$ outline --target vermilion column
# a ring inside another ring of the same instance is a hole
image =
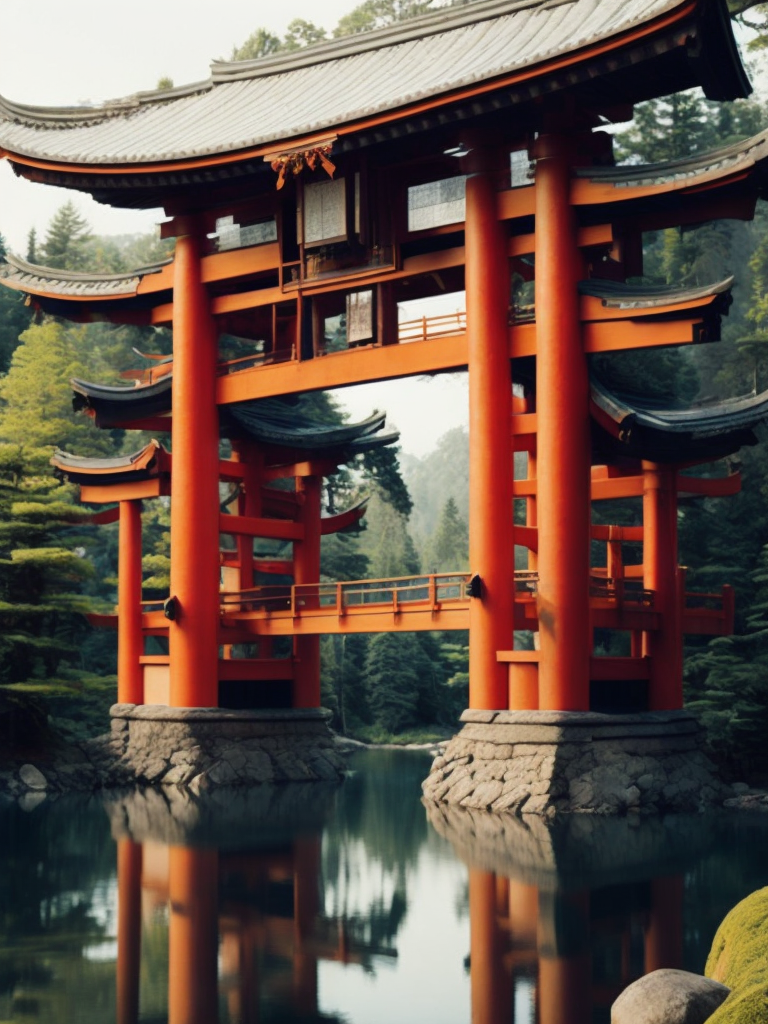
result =
[[[496,875],[470,867],[469,872],[470,941],[471,999],[471,1024],[500,1024],[509,1020],[512,1007],[511,993],[503,978],[504,969],[501,938],[497,921],[497,896]]]
[[[170,909],[169,932],[169,975],[168,1024],[216,1024],[218,1017],[217,961],[218,949],[218,854],[215,850],[169,847],[169,887]]]
[[[139,1012],[139,996],[141,941],[141,896],[142,846],[127,839],[120,839],[117,845],[118,890],[117,955],[117,1024],[137,1024]]]
[[[470,468],[469,477],[469,551],[471,571],[482,579],[482,595],[470,601],[469,704],[473,709],[506,709],[508,701],[508,666],[496,661],[496,651],[511,649],[513,637],[514,559],[512,496],[513,463],[511,381],[507,324],[510,282],[505,233],[498,219],[495,182],[492,171],[481,165],[486,154],[479,150],[466,184],[466,221],[465,236],[469,401]]]
[[[589,601],[590,494],[590,441],[588,372],[582,342],[577,285],[582,270],[570,195],[570,169],[567,140],[557,136],[540,136],[536,148],[536,276],[535,280],[537,429],[538,605],[540,641],[539,684],[539,706],[541,710],[589,710],[589,663],[591,647]]]
[[[297,490],[303,497],[302,522],[304,527],[304,540],[294,543],[294,580],[296,584],[318,584],[320,575],[321,528],[321,506],[322,478],[318,476],[296,478]],[[320,636],[297,636],[294,643],[295,662],[293,706],[297,708],[316,708],[320,706]],[[306,609],[317,603],[316,593],[308,589],[302,597]]]
[[[660,614],[660,629],[644,634],[644,653],[651,658],[649,689],[649,710],[673,710],[683,708],[682,667],[682,630],[678,559],[677,526],[677,471],[674,467],[644,462],[643,524],[644,528],[643,558],[644,586],[654,592],[654,610]]]
[[[215,395],[217,340],[206,291],[201,280],[200,245],[198,238],[189,234],[177,237],[174,268],[172,424],[171,588],[175,617],[169,624],[170,666],[170,705],[177,707],[216,707],[218,703],[218,648],[217,644],[219,575],[218,417]]]
[[[141,505],[138,500],[122,500],[119,505],[118,599],[118,703],[144,704],[143,669],[140,660],[143,653],[143,640],[141,610],[142,588],[142,538]]]

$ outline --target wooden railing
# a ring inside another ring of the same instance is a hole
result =
[[[398,326],[398,343],[404,343],[427,340],[431,338],[451,336],[466,332],[466,311],[457,311],[453,313],[420,318],[402,322]]]
[[[612,577],[592,575],[590,579],[590,585],[589,592],[591,597],[615,601],[620,604],[652,608],[654,603],[654,591],[645,588],[640,580],[629,579],[624,577]]]
[[[295,616],[305,611],[322,609],[332,613],[343,614],[346,608],[362,606],[388,606],[395,612],[403,605],[425,604],[436,608],[444,603],[467,600],[466,587],[470,577],[464,573],[434,574],[387,579],[309,584],[262,586],[239,592],[221,595],[222,611],[261,612],[268,613],[289,611]]]

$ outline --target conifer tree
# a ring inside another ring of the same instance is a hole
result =
[[[30,321],[30,310],[25,304],[24,296],[18,292],[2,287],[0,291],[0,374],[7,372],[12,354],[18,342],[19,335],[26,329]],[[7,250],[4,237],[0,234],[0,265],[5,259]]]
[[[459,514],[455,500],[449,496],[443,507],[438,525],[429,547],[427,566],[430,571],[442,572],[451,571],[460,571],[468,569],[468,527],[466,522]]]
[[[73,201],[69,200],[61,206],[50,222],[43,245],[42,252],[45,265],[54,268],[73,270],[85,270],[88,262],[88,250],[92,237],[88,223],[77,211]]]

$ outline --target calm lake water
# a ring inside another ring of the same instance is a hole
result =
[[[727,910],[747,893],[768,884],[768,816],[726,814],[650,820],[575,818],[550,827],[469,814],[423,808],[419,789],[430,759],[414,752],[374,751],[356,755],[343,787],[292,787],[210,798],[201,804],[178,795],[171,804],[161,795],[45,801],[37,806],[0,805],[0,1024],[256,1024],[347,1021],[351,1024],[588,1024],[609,1021],[609,1006],[625,983],[661,965],[701,971],[715,930]]]

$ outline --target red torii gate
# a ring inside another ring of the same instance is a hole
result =
[[[471,708],[576,711],[589,709],[591,680],[648,678],[648,710],[680,708],[682,632],[687,613],[676,544],[676,498],[679,487],[720,494],[738,482],[686,480],[678,470],[724,456],[750,440],[750,426],[764,415],[762,395],[724,424],[648,416],[589,378],[588,356],[597,353],[718,339],[729,282],[698,290],[652,291],[623,283],[642,272],[642,231],[726,216],[751,217],[766,172],[763,135],[717,154],[650,168],[612,168],[611,138],[595,129],[603,119],[627,119],[636,101],[701,84],[711,98],[735,98],[749,93],[723,5],[659,0],[638,13],[610,0],[587,18],[585,0],[575,0],[562,21],[551,6],[478,3],[430,19],[265,62],[217,66],[201,90],[144,94],[133,104],[89,109],[87,125],[81,117],[3,103],[0,109],[0,146],[17,171],[32,179],[82,189],[114,205],[165,206],[164,234],[177,240],[173,262],[123,275],[66,275],[12,260],[3,283],[27,292],[40,309],[66,317],[173,326],[173,373],[112,396],[120,405],[104,422],[154,430],[172,428],[170,705],[215,708],[221,671],[219,418],[242,403],[355,383],[468,367],[470,396],[470,560],[475,582],[469,602]],[[633,620],[623,599],[611,625],[634,634],[630,658],[594,659],[593,630],[603,610],[590,565],[592,499],[643,495],[643,568],[622,565],[622,534],[608,534],[607,580],[641,579],[653,602],[653,619]],[[139,697],[138,506],[123,500],[121,612],[123,694]],[[304,511],[282,535],[294,542],[294,584],[318,584],[320,473],[298,471],[292,471]],[[466,289],[466,322],[408,344],[397,329],[397,302]],[[537,579],[534,619],[541,643],[535,653],[516,646],[515,544],[527,546]],[[301,665],[294,677],[293,706],[317,704],[317,633],[304,635],[306,622],[296,629]],[[416,53],[419,98],[406,97],[372,65]],[[320,113],[311,84],[341,67],[357,86]],[[245,142],[211,113],[218,101],[237,104],[243,119],[273,126]],[[216,351],[222,331],[262,343],[249,364],[225,365]],[[535,312],[510,310],[510,271],[534,280]],[[327,352],[325,320],[347,313],[346,349]],[[240,512],[259,535],[258,488],[249,485]],[[462,49],[471,72],[462,78],[445,64],[451,46]],[[507,47],[498,59],[478,39],[477,24]],[[281,76],[285,106],[278,116],[268,94],[275,75]],[[528,451],[528,479],[514,480],[514,451]],[[252,451],[232,463],[248,478],[261,458]],[[514,527],[513,506],[525,498],[527,526]],[[457,168],[467,177],[464,201],[453,197]],[[721,601],[716,632],[729,627],[728,596]],[[333,155],[335,177],[328,179],[317,154]],[[512,393],[519,375],[526,397]],[[584,28],[576,46],[573,25]]]

